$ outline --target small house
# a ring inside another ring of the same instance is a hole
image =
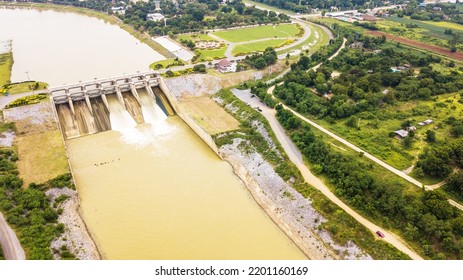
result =
[[[216,69],[220,72],[224,73],[231,72],[236,72],[236,63],[233,63],[227,60],[227,59],[223,59],[216,64]]]
[[[400,129],[402,130],[399,130],[395,131],[396,136],[400,136],[398,137],[403,138],[407,137],[409,132],[406,130]]]
[[[418,129],[414,126],[410,126],[405,129],[408,131],[415,131]]]
[[[424,121],[423,122],[428,125],[434,122],[433,121],[433,120],[428,119]]]
[[[162,14],[158,13],[151,13],[147,14],[147,20],[153,21],[157,22],[155,21],[160,21],[165,18],[164,17]]]
[[[420,126],[424,126],[427,124],[423,122],[419,122],[418,125]]]

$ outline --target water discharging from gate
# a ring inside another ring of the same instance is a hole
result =
[[[168,117],[145,90],[138,90],[145,123],[137,125],[115,96],[108,95],[112,130],[88,136],[68,140],[67,145],[81,204],[82,215],[104,258],[111,259],[305,259],[304,255],[255,202],[239,179],[234,175],[230,166],[218,158],[178,116]]]

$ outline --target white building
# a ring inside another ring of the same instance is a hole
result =
[[[147,15],[147,20],[156,21],[160,21],[164,19],[165,18],[162,14],[158,13],[151,13]]]

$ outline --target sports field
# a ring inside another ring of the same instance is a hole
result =
[[[269,38],[280,38],[295,37],[299,31],[295,24],[284,24],[276,26],[270,25],[260,26],[219,31],[212,33],[215,35],[225,40],[233,43],[237,43],[257,40]]]

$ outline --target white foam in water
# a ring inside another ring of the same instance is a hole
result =
[[[108,101],[110,108],[110,118],[112,129],[121,133],[121,140],[128,144],[137,146],[141,148],[161,140],[165,139],[175,130],[175,126],[170,125],[166,122],[167,117],[159,106],[146,94],[141,94],[140,97],[142,105],[142,111],[145,122],[144,124],[137,125],[135,121],[116,98],[108,97]]]

